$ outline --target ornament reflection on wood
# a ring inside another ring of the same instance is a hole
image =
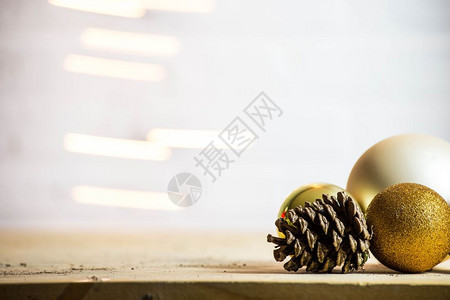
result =
[[[450,198],[450,143],[444,140],[435,137],[424,135],[407,134],[392,137],[384,140],[376,144],[367,150],[359,159],[353,168],[349,177],[347,185],[347,190],[359,204],[361,208],[365,211],[373,198],[378,193],[389,186],[404,182],[412,182],[422,184],[433,189],[449,202]]]

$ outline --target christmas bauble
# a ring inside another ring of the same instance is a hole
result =
[[[403,182],[413,182],[425,185],[433,189],[441,195],[445,200],[450,201],[450,143],[444,140],[430,136],[409,134],[396,136],[386,139],[376,144],[367,150],[359,159],[352,170],[347,183],[347,191],[354,196],[364,212],[373,198],[378,192],[391,185]]]
[[[300,205],[304,208],[305,202],[313,202],[317,199],[321,199],[323,194],[335,195],[340,192],[345,190],[333,184],[323,183],[312,183],[305,185],[301,186],[292,192],[285,200],[279,209],[278,218],[284,217],[285,212],[289,209],[294,208]],[[281,232],[277,232],[280,237],[285,237]]]
[[[335,195],[339,192],[344,190],[344,189],[332,184],[324,183],[313,183],[301,186],[292,192],[285,200],[281,206],[278,215],[278,219],[289,209],[294,208],[300,205],[304,207],[305,202],[313,202],[317,199],[321,199],[323,194]]]
[[[388,267],[398,271],[414,273],[427,271],[431,269],[445,258],[450,249],[450,208],[444,199],[433,190],[425,186],[413,183],[402,183],[388,187],[376,195],[368,207],[366,217],[369,228],[373,225],[373,238],[371,242],[370,250],[379,261]]]

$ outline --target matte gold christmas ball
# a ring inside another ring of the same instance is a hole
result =
[[[389,187],[377,194],[368,207],[366,218],[368,226],[373,226],[373,237],[370,248],[371,252],[381,263],[390,268],[398,271],[412,273],[422,272],[430,270],[444,259],[450,250],[450,208],[444,199],[433,190],[425,186],[413,183],[401,183]]]
[[[352,194],[365,212],[369,204],[377,193],[391,185],[403,182],[416,182],[427,186],[433,189],[437,192],[450,203],[450,144],[446,141],[432,136],[411,134],[406,134],[392,137],[384,140],[376,144],[367,150],[359,159],[354,166],[349,177],[347,184],[347,191]]]
[[[344,190],[344,189],[332,184],[324,183],[312,183],[305,185],[301,186],[292,192],[285,200],[281,206],[278,214],[278,218],[282,217],[287,210],[296,207],[300,205],[304,207],[305,202],[313,202],[317,199],[321,199],[323,194],[335,195],[339,192]],[[278,235],[283,237],[283,234],[279,232]]]

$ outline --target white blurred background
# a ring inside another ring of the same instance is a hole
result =
[[[361,154],[374,143],[393,135],[404,133],[423,133],[450,140],[450,3],[445,1],[275,1],[151,0],[54,0],[48,1],[0,0],[0,171],[0,226],[27,228],[90,228],[248,230],[273,231],[273,224],[281,202],[295,187],[312,182],[328,182],[344,187],[351,169]],[[188,140],[205,135],[198,143],[205,146],[211,141],[206,131],[222,131],[262,90],[285,111],[267,126],[267,131],[212,184],[192,160],[204,147],[190,148],[185,139],[178,137],[164,148],[151,139],[151,130],[196,130]],[[165,193],[170,179],[180,172],[195,173],[204,187],[202,198],[193,207],[177,210]]]

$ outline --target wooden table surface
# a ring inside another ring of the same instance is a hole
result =
[[[273,246],[266,242],[266,233],[231,233],[153,232],[57,232],[2,230],[0,234],[0,299],[212,299],[295,299],[379,299],[383,297],[387,299],[450,299],[450,260],[446,260],[430,272],[418,274],[403,274],[390,270],[371,258],[366,265],[365,270],[349,274],[308,274],[303,271],[296,273],[287,273],[280,263],[275,262],[272,257]]]

